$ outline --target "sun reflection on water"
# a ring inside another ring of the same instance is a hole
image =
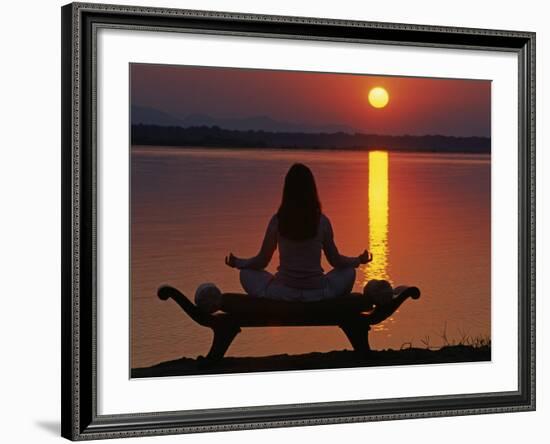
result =
[[[363,266],[364,286],[369,280],[376,279],[382,279],[387,280],[394,285],[388,274],[388,255],[389,251],[388,240],[389,196],[389,157],[387,151],[370,151],[369,156],[368,208],[369,220],[369,249],[373,256],[373,261]],[[388,331],[387,322],[383,322],[380,324],[373,326],[374,331]],[[388,322],[392,323],[393,319]]]
[[[365,274],[365,285],[368,280],[375,279],[384,279],[391,282],[387,271],[388,265],[388,233],[389,201],[388,170],[389,172],[388,151],[371,151],[369,155],[368,211],[369,217],[369,246],[370,250],[373,255],[373,261],[366,265]]]

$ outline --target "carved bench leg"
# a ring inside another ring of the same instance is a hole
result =
[[[239,327],[233,326],[221,326],[213,328],[214,335],[212,344],[209,352],[206,358],[210,363],[216,362],[222,359],[230,345],[236,336],[241,330]]]
[[[371,328],[367,325],[359,323],[350,323],[346,324],[340,325],[340,327],[343,331],[347,337],[353,348],[355,352],[364,353],[369,353],[371,350],[369,344],[368,337],[368,333]]]

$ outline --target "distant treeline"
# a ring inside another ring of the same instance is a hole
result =
[[[217,127],[210,127],[204,126],[187,128],[172,126],[141,125],[132,125],[132,144],[139,145],[210,147],[252,148],[267,148],[348,149],[382,149],[402,151],[439,152],[491,153],[491,139],[486,137],[457,137],[437,135],[414,136],[410,135],[396,136],[357,133],[349,134],[344,132],[311,134],[303,133],[228,130]]]

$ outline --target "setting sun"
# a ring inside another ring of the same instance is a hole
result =
[[[375,87],[370,90],[368,95],[368,99],[371,106],[375,108],[384,108],[388,104],[389,100],[389,94],[384,88],[380,87]]]

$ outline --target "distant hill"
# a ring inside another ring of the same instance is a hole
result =
[[[183,121],[169,114],[153,108],[134,105],[131,108],[131,120],[132,124],[158,125],[161,126],[185,126]]]
[[[230,130],[246,131],[251,130],[277,132],[296,132],[311,133],[334,132],[346,132],[352,134],[356,132],[355,128],[345,125],[334,124],[310,125],[276,120],[266,116],[255,116],[240,118],[225,118],[215,117],[204,114],[191,114],[181,117],[160,111],[154,108],[136,105],[132,105],[131,110],[131,125],[141,125],[177,126],[185,128],[205,126],[208,127],[217,127]]]
[[[490,153],[491,149],[491,139],[484,137],[458,137],[438,135],[413,136],[411,135],[395,136],[371,134],[336,132],[316,133],[263,131],[249,130],[245,131],[223,129],[216,126],[197,126],[193,127],[146,125],[139,124],[132,126],[132,145],[147,145],[185,147],[225,147],[248,148],[284,148],[329,149],[354,149],[358,150],[381,149],[400,151],[435,152]]]

